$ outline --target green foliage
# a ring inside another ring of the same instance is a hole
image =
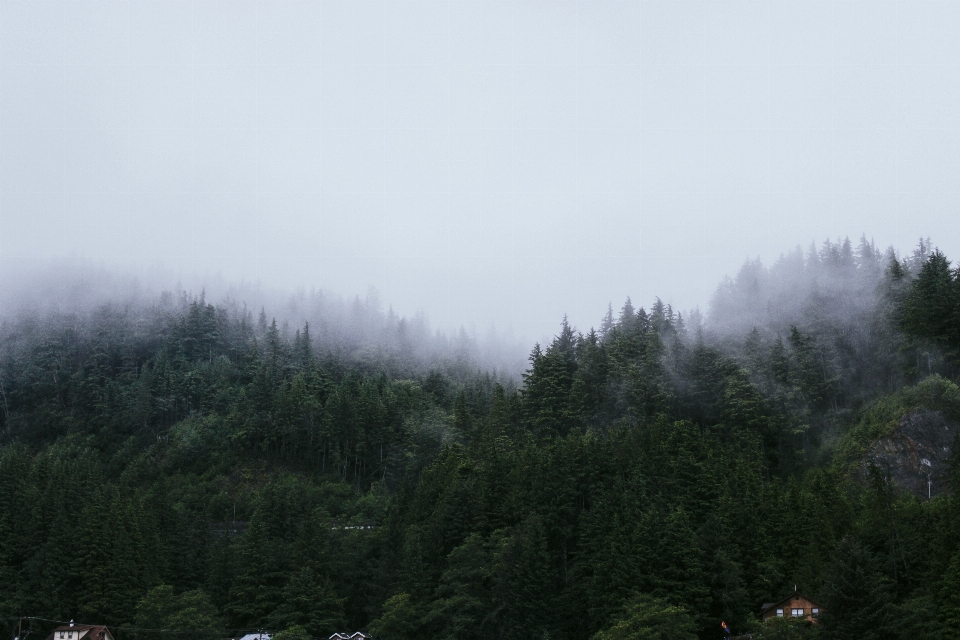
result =
[[[751,637],[760,640],[812,640],[821,636],[819,627],[805,620],[786,616],[780,617],[774,616],[758,625],[755,631],[751,633]]]
[[[840,464],[856,463],[860,460],[864,452],[878,440],[888,435],[897,425],[900,419],[911,410],[921,408],[942,412],[951,420],[960,421],[960,388],[957,384],[938,375],[934,375],[924,379],[918,385],[905,387],[892,394],[880,398],[862,410],[859,422],[844,434],[837,444],[835,454],[836,461]]]
[[[272,640],[310,640],[312,636],[308,632],[304,627],[298,625],[294,625],[283,630],[272,636]]]
[[[693,640],[697,638],[693,621],[684,607],[669,604],[666,600],[659,599],[644,595],[637,595],[624,608],[624,612],[611,627],[595,633],[592,640]]]
[[[272,628],[298,628],[310,637],[327,637],[345,625],[344,612],[344,599],[337,598],[329,579],[320,577],[309,567],[304,567],[299,571],[292,574],[283,588],[281,602],[267,617],[268,625]]]
[[[436,591],[436,596],[425,619],[427,625],[436,629],[436,637],[454,640],[460,638],[483,638],[488,636],[489,614],[495,609],[491,594],[491,557],[480,534],[472,534],[465,542],[450,553],[447,560],[447,568],[441,576]]]
[[[408,593],[400,593],[388,598],[383,605],[381,616],[370,623],[370,630],[373,634],[386,640],[406,640],[418,637],[424,615],[422,609],[415,604]]]
[[[960,637],[960,549],[953,556],[946,572],[941,581],[939,604],[939,616],[942,621],[946,637]]]
[[[960,272],[951,270],[949,260],[940,252],[935,250],[923,264],[904,301],[900,314],[901,325],[907,333],[932,340],[950,351],[952,356],[956,357],[960,348]]]
[[[223,624],[216,608],[205,593],[198,589],[177,594],[171,585],[158,585],[146,593],[137,605],[134,622],[136,626],[142,629],[181,632],[189,632],[194,635],[215,637],[222,632]],[[149,639],[165,636],[154,631],[138,631],[138,636]]]
[[[787,258],[778,269],[795,268],[822,284],[807,291],[802,313],[767,319],[753,309],[769,274],[753,262],[718,292],[712,323],[732,308],[749,320],[740,331],[717,336],[696,317],[691,326],[660,299],[648,311],[627,301],[617,321],[610,309],[599,332],[577,333],[567,322],[546,349],[534,348],[523,384],[474,370],[461,339],[455,359],[421,362],[412,351],[410,326],[396,326],[395,349],[356,344],[317,323],[295,331],[237,309],[187,300],[160,310],[106,309],[89,316],[22,320],[0,327],[0,378],[5,401],[0,436],[0,592],[0,615],[82,619],[116,625],[220,633],[264,628],[287,640],[364,627],[382,638],[720,638],[720,620],[764,638],[947,637],[960,633],[959,503],[955,492],[927,501],[899,491],[879,469],[863,483],[847,471],[910,410],[926,407],[960,421],[960,396],[950,354],[953,327],[931,296],[948,288],[946,263],[935,254],[883,268],[876,250],[864,239],[856,250],[846,241]],[[794,586],[825,604],[822,626],[780,620],[761,626],[755,616],[760,603],[788,594]],[[878,289],[874,301],[849,308],[836,282],[850,282],[851,296]]]
[[[824,609],[821,619],[825,635],[840,640],[879,640],[893,637],[894,629],[893,612],[891,606],[893,602],[889,581],[883,574],[875,557],[855,539],[846,536],[838,545],[833,562],[827,573],[823,599]]]
[[[927,640],[940,640],[951,637],[956,637],[956,627],[942,624],[938,611],[935,598],[931,594],[920,591],[893,607],[893,619],[894,638],[923,638]]]

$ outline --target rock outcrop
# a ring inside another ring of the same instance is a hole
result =
[[[942,412],[926,409],[914,409],[903,416],[890,434],[879,440],[865,453],[863,464],[863,472],[871,462],[889,474],[891,481],[899,487],[921,497],[936,496],[945,491],[951,453],[960,429],[960,424],[949,420]]]

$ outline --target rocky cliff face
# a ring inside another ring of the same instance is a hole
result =
[[[925,409],[914,409],[902,417],[893,432],[876,442],[867,452],[864,458],[863,467],[864,472],[871,462],[889,473],[892,483],[920,497],[936,496],[945,491],[950,455],[960,429],[960,424],[950,421],[942,412]]]

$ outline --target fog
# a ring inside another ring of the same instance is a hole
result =
[[[348,297],[320,289],[285,290],[265,287],[261,284],[193,274],[186,278],[158,268],[135,273],[112,266],[74,259],[62,259],[31,267],[15,277],[10,269],[0,270],[6,277],[0,278],[0,343],[6,344],[6,351],[0,354],[0,362],[11,360],[19,342],[30,344],[52,340],[58,331],[95,335],[100,331],[136,334],[142,340],[157,338],[150,333],[162,334],[209,304],[220,331],[228,334],[240,324],[252,333],[246,336],[262,347],[267,327],[274,323],[283,342],[294,343],[295,336],[308,331],[314,353],[366,369],[387,370],[396,375],[422,375],[437,368],[452,376],[467,377],[481,370],[507,384],[518,383],[527,367],[531,344],[528,338],[494,326],[461,326],[457,331],[435,327],[423,312],[401,317],[372,286],[365,294]]]
[[[954,261],[960,254],[960,127],[959,5],[951,2],[494,2],[387,2],[5,1],[0,2],[0,273],[8,290],[80,264],[139,287],[159,273],[163,287],[217,290],[330,292],[348,301],[376,288],[383,308],[411,318],[421,314],[452,336],[461,325],[535,339],[555,333],[564,314],[581,330],[598,324],[608,302],[649,305],[656,295],[677,309],[706,308],[718,281],[750,258],[771,266],[796,245],[847,236],[907,250],[928,235]],[[90,279],[78,294],[41,286],[33,296],[89,296]]]

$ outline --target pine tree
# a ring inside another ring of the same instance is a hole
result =
[[[955,350],[960,349],[960,325],[958,311],[960,307],[960,279],[955,278],[947,259],[940,251],[935,251],[923,264],[905,299],[901,316],[901,325],[905,331],[915,336],[930,339],[948,349]]]
[[[265,335],[268,329],[267,318],[265,311],[265,308],[262,307],[258,319],[257,325],[258,335],[262,337]]]
[[[628,296],[621,310],[618,323],[622,330],[628,332],[632,330],[635,322],[635,311],[630,298]]]
[[[607,338],[608,335],[615,325],[612,308],[612,304],[608,302],[608,309],[606,314],[602,320],[600,326],[600,337],[602,340]]]
[[[463,544],[452,551],[447,560],[447,567],[440,579],[436,592],[436,597],[426,618],[427,624],[436,629],[436,637],[446,640],[477,639],[489,637],[495,626],[489,615],[496,609],[491,597],[492,576],[490,555],[480,534],[474,533],[465,540]]]
[[[865,234],[862,234],[856,252],[856,256],[855,260],[858,271],[864,274],[875,275],[882,265],[882,257],[880,253],[876,248],[872,240],[868,242]]]
[[[673,604],[664,599],[656,598],[643,594],[637,594],[628,602],[618,620],[610,627],[595,634],[591,640],[693,640],[697,639],[696,626],[687,609]]]
[[[268,516],[259,509],[251,521],[250,526],[239,546],[236,569],[237,575],[231,586],[225,611],[232,625],[247,627],[254,627],[266,624],[269,617],[282,603],[286,568],[282,560],[279,541],[272,538],[269,533]]]
[[[292,574],[283,589],[283,597],[276,609],[269,615],[268,624],[274,628],[288,628],[296,625],[304,628],[311,637],[327,637],[345,624],[343,605],[346,599],[338,598],[329,580],[319,576],[309,567],[304,567]]]
[[[454,426],[458,432],[468,439],[474,438],[475,434],[474,424],[467,407],[464,389],[460,389],[454,402],[453,415]]]
[[[136,633],[136,637],[146,640],[155,640],[161,636],[151,630],[157,630],[188,632],[195,635],[208,635],[215,636],[222,631],[222,621],[216,608],[202,589],[177,594],[172,586],[161,584],[148,591],[138,603],[134,620],[135,625],[146,630]]]
[[[888,582],[879,569],[877,561],[869,551],[853,538],[847,536],[839,543],[827,575],[823,597],[824,612],[821,618],[824,631],[837,640],[885,640],[892,637],[891,596]]]
[[[939,613],[944,625],[944,630],[949,638],[960,638],[960,549],[953,556],[945,574],[940,582],[939,597]]]

